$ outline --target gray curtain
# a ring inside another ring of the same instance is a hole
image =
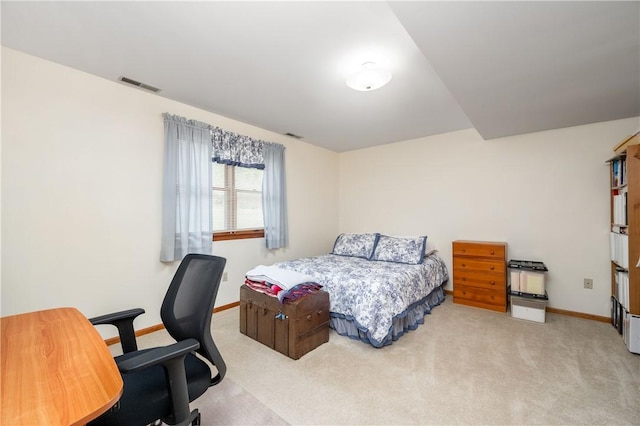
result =
[[[279,144],[264,142],[263,147],[264,166],[262,198],[263,204],[264,230],[267,249],[277,249],[288,245],[287,204],[286,199],[284,146]]]
[[[161,261],[165,262],[179,260],[189,253],[211,254],[213,229],[212,216],[212,193],[211,189],[212,175],[212,153],[210,127],[208,124],[164,113],[165,143],[164,174],[163,183],[163,211]]]

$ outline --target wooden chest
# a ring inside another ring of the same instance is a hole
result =
[[[453,273],[454,303],[462,304],[502,312],[507,312],[507,285],[506,272],[507,244],[502,242],[460,241],[453,241]]]
[[[323,291],[308,295],[289,303],[281,304],[277,298],[253,290],[243,284],[240,289],[240,332],[260,342],[293,359],[297,359],[329,340],[329,294]]]

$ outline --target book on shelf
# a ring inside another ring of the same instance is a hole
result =
[[[629,235],[615,232],[610,232],[610,260],[614,262],[619,266],[625,269],[628,269],[629,261]]]
[[[626,160],[623,156],[622,158],[617,158],[612,160],[612,187],[616,188],[626,184],[627,182],[626,164]]]
[[[614,276],[615,282],[616,299],[623,306],[625,310],[629,311],[629,275],[628,271],[618,268],[617,268]]]
[[[627,205],[628,195],[628,191],[624,188],[620,190],[616,190],[613,196],[613,220],[614,224],[619,225],[627,225],[628,223]]]

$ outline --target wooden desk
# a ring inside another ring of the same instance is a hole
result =
[[[75,308],[59,308],[0,318],[1,328],[1,389],[0,422],[3,426],[18,425],[82,425],[102,414],[117,402],[122,393],[123,385],[121,376],[110,352],[100,335],[86,318]]]

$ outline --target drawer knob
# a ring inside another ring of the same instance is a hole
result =
[[[306,319],[309,321],[313,318],[312,317],[311,315],[307,315]]]
[[[466,267],[466,263],[465,265],[463,262],[462,267]]]
[[[495,253],[492,249],[490,252],[491,255],[494,255]]]
[[[490,266],[490,270],[494,270],[495,267],[494,266]]]
[[[464,277],[463,276],[462,281],[466,281],[466,277]]]
[[[464,249],[462,249],[461,252],[464,253],[467,251]]]
[[[495,285],[495,281],[490,281],[491,286],[492,285]]]

